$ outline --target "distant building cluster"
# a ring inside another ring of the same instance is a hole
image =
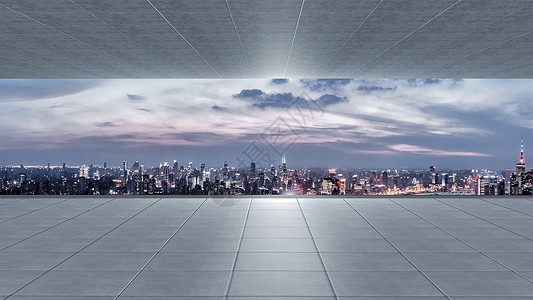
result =
[[[297,195],[400,195],[423,194],[484,195],[530,195],[533,191],[533,171],[526,171],[523,147],[514,173],[510,170],[438,170],[434,165],[425,170],[407,169],[370,170],[364,169],[323,169],[319,168],[289,169],[284,155],[281,159],[281,163],[277,166],[272,165],[267,168],[257,168],[253,161],[248,167],[231,167],[227,161],[219,167],[208,168],[204,162],[196,166],[191,162],[181,166],[176,160],[172,164],[165,162],[157,166],[146,167],[138,161],[129,166],[125,160],[120,167],[103,165],[61,166],[9,166],[0,168],[0,194],[47,195],[270,195],[274,194]]]

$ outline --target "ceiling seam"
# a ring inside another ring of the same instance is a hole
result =
[[[229,5],[228,0],[225,0],[226,6],[230,17],[236,34],[242,53],[250,75],[250,77],[253,77],[252,71],[246,56],[245,51],[238,32],[231,10]]]
[[[319,71],[314,77],[318,78],[318,77],[322,72],[344,47],[347,43],[355,34],[362,26],[366,21],[374,12],[381,4],[384,0],[381,0],[370,12],[356,28],[351,34],[343,43],[334,54]]]
[[[297,21],[294,32],[290,47],[288,55],[286,64],[283,75],[283,78],[285,78],[289,63],[294,43],[298,28],[300,20],[304,6],[305,2],[305,0],[302,0],[301,6],[297,20]]]
[[[0,7],[1,6],[24,17],[29,19],[41,25],[51,29],[59,33],[79,42],[96,50],[102,53],[120,61],[144,72],[151,74],[155,77],[159,77],[156,74],[152,73],[126,61],[103,50],[99,49],[99,48],[81,40],[71,35],[53,27],[35,19],[31,17],[12,8],[0,3]]]
[[[485,51],[496,47],[506,43],[520,38],[530,34],[533,33],[533,31],[529,31],[529,32],[524,33],[512,38],[503,41],[485,48],[471,53],[457,59],[447,62],[435,67],[438,68],[456,62],[468,57]],[[425,74],[432,70],[428,70],[421,74]]]
[[[346,76],[345,78],[348,78],[352,76],[358,71],[366,66],[371,63],[385,53],[396,46],[409,37],[441,15],[448,11],[448,10],[452,8],[460,2],[463,0],[457,0],[457,1],[427,21],[411,32],[402,38],[386,49],[370,60],[365,63],[355,70]]]
[[[464,35],[452,41],[443,46],[448,46],[452,45],[456,43],[462,39],[467,37],[482,30],[491,25],[508,17],[516,13],[521,11],[526,8],[530,7],[532,5],[527,5],[508,13],[505,15],[496,19],[489,23]],[[424,74],[431,71],[432,68],[429,68],[425,70],[420,74]],[[437,50],[432,50],[434,51],[429,52],[430,55],[437,52]],[[439,67],[443,65],[445,64],[438,66]]]
[[[152,7],[175,32],[188,44],[190,48],[194,50],[197,54],[219,77],[219,78],[223,78],[215,69],[199,52],[177,29],[152,3],[150,0],[146,0]]]

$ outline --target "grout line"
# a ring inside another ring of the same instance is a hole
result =
[[[405,259],[422,275],[443,295],[446,299],[451,300],[451,299],[442,289],[438,287],[435,282],[434,282],[421,270],[403,253],[383,234],[364,216],[350,203],[344,198],[342,199],[362,218],[388,242],[401,256]]]
[[[457,1],[430,19],[414,30],[402,38],[386,49],[370,60],[365,63],[355,70],[346,76],[346,78],[350,77],[351,76],[358,71],[366,66],[397,45],[401,43],[401,42],[409,37],[441,15],[443,14],[456,5],[463,0],[457,0]]]
[[[214,68],[196,49],[177,29],[164,15],[160,12],[150,0],[146,0],[150,5],[176,33],[187,43],[192,50],[194,50],[201,59],[221,78],[223,78]]]
[[[505,268],[515,274],[533,284],[533,281],[527,278],[511,268],[495,259],[490,256],[476,247],[471,245],[462,239],[458,237],[437,225],[414,212],[400,204],[390,198],[387,198],[392,202],[396,204],[406,210],[428,223],[440,230],[451,236],[462,243],[491,260]],[[495,271],[498,272],[506,272],[504,271]],[[477,271],[480,272],[486,272],[484,271]],[[486,271],[489,272],[495,272],[493,271]],[[454,270],[449,272],[455,272]],[[429,252],[432,253],[434,252]],[[443,271],[438,271],[441,272]]]
[[[241,232],[236,254],[231,268],[230,278],[229,279],[227,289],[225,293],[224,299],[228,299],[232,281],[234,276],[236,264],[237,262],[245,232],[250,211],[253,199],[254,198],[250,198],[249,204],[247,210],[244,221],[243,226],[243,228]]]
[[[301,6],[297,20],[297,21],[294,32],[290,47],[286,64],[285,69],[283,74],[283,78],[285,78],[289,63],[294,43],[298,28],[300,20],[303,10],[305,2],[305,0],[302,0]]]
[[[357,27],[351,34],[343,43],[334,54],[326,63],[314,77],[317,78],[322,72],[329,64],[338,54],[347,43],[355,34],[362,26],[366,21],[374,12],[381,4],[384,0],[381,0],[370,12]]]
[[[113,299],[114,300],[118,299],[122,294],[131,284],[142,272],[147,266],[161,251],[170,241],[178,232],[190,219],[200,208],[207,200],[207,198],[205,198],[195,209],[172,234],[163,244],[149,259],[133,277],[121,290]],[[162,199],[161,197],[158,201]]]
[[[33,21],[38,23],[39,24],[55,31],[66,36],[100,52],[113,58],[133,67],[139,70],[147,73],[152,75],[156,77],[158,77],[157,75],[153,73],[143,69],[131,63],[107,52],[95,46],[81,40],[67,33],[53,27],[35,19],[10,7],[0,3],[0,7],[1,6],[7,9]]]
[[[0,222],[0,224],[2,224],[20,217],[36,212],[47,208],[67,201],[73,199],[71,198],[66,198],[65,200],[59,201],[49,205],[27,212],[17,216]]]
[[[306,217],[302,207],[298,198],[296,200],[298,204],[301,213],[306,225],[308,231],[319,259],[322,267],[326,275],[326,277],[333,293],[334,297],[338,300],[339,298],[338,294],[336,291],[331,278],[329,272],[326,267],[320,251],[319,250],[314,237],[310,228]]]
[[[253,77],[252,73],[251,68],[247,59],[244,48],[242,43],[236,26],[230,7],[228,0],[225,0],[226,6],[233,25],[239,44],[242,51],[243,56],[245,61],[248,68],[249,73],[250,77]]]

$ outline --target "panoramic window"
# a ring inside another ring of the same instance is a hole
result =
[[[131,79],[99,80],[51,79],[1,80],[1,114],[0,185],[2,194],[131,194],[232,195],[391,195],[414,194],[494,195],[531,193],[532,173],[526,168],[524,154],[530,142],[532,81],[524,79],[280,79]]]

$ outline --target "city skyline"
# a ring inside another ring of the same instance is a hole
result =
[[[27,164],[87,164],[99,162],[118,166],[122,160],[145,161],[148,166],[171,160],[204,162],[216,166],[225,159],[235,166],[251,144],[269,154],[270,160],[279,162],[283,152],[294,167],[381,168],[426,168],[429,164],[447,168],[469,169],[473,168],[508,169],[515,165],[518,140],[523,136],[526,150],[531,142],[528,133],[533,124],[527,117],[533,110],[528,100],[533,90],[532,80],[527,79],[329,79],[149,80],[0,80],[2,109],[0,121],[0,165]],[[283,147],[274,144],[272,135],[264,134],[284,123],[286,131],[277,137],[288,138]],[[297,116],[302,103],[312,106],[315,115],[304,117]]]

